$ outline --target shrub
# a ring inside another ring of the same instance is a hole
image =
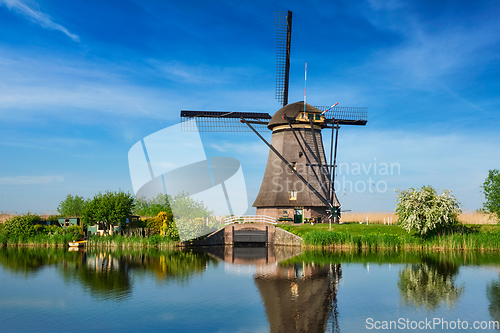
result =
[[[421,235],[425,235],[432,230],[439,230],[453,225],[457,223],[457,217],[460,212],[459,204],[449,190],[443,190],[442,194],[438,195],[436,191],[430,186],[424,186],[419,189],[410,188],[409,190],[397,190],[398,196],[396,204],[396,212],[400,226],[408,232],[413,231]]]
[[[79,238],[83,236],[83,231],[81,227],[79,226],[74,225],[65,229],[65,234],[68,235],[72,235],[77,238]]]
[[[146,228],[153,229],[155,234],[159,234],[161,229],[162,223],[157,217],[151,217],[153,218],[148,218],[144,220],[144,225],[145,223]]]
[[[179,239],[179,235],[175,224],[173,220],[173,215],[172,213],[160,212],[156,218],[160,223],[161,221],[161,226],[160,235],[168,237],[174,240],[178,240]]]
[[[6,220],[4,230],[6,234],[10,237],[24,237],[31,236],[35,234],[35,229],[33,223],[41,219],[38,215],[27,213],[27,214],[16,216]]]
[[[63,228],[60,227],[56,225],[48,225],[50,226],[45,226],[44,231],[46,233],[49,235],[62,235],[63,233]]]
[[[185,240],[195,239],[208,234],[215,231],[221,227],[217,222],[207,222],[207,220],[202,218],[194,218],[193,220],[181,219],[176,219],[175,224],[178,231],[179,237],[181,241],[187,241]]]
[[[34,228],[35,234],[44,234],[45,229],[45,225],[41,225],[37,224],[38,225],[34,225]]]

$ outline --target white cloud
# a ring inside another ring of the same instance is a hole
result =
[[[0,177],[0,185],[25,185],[42,184],[59,183],[64,182],[64,176],[26,176],[4,177]]]
[[[66,28],[59,24],[54,22],[50,16],[42,12],[27,5],[26,1],[20,0],[0,0],[0,4],[4,4],[6,6],[10,9],[22,15],[27,19],[47,29],[56,30],[60,31],[78,43],[80,40],[78,36],[69,32]]]
[[[233,82],[244,81],[254,78],[262,77],[262,76],[270,73],[264,72],[259,67],[245,66],[235,67],[211,66],[204,64],[195,64],[191,65],[178,61],[170,61],[164,62],[153,59],[149,59],[149,63],[155,70],[154,75],[158,75],[175,82],[194,84],[211,85],[225,84]]]

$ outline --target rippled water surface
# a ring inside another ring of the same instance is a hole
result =
[[[409,252],[302,252],[296,248],[237,248],[228,247],[170,251],[139,250],[135,251],[111,250],[92,250],[72,252],[60,249],[0,248],[0,327],[2,332],[111,332],[139,332],[354,332],[373,331],[377,328],[398,328],[403,331],[420,326],[421,331],[457,331],[461,329],[487,328],[479,331],[494,331],[492,321],[500,320],[500,257],[496,254],[413,253]]]

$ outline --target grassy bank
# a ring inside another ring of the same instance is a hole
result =
[[[74,239],[74,235],[61,235],[63,234],[55,235],[48,235],[44,234],[29,236],[20,236],[16,237],[14,236],[8,237],[0,233],[0,247],[5,246],[34,246],[55,247],[59,247],[68,246],[68,243]]]
[[[90,238],[87,243],[87,247],[112,247],[135,248],[145,247],[148,248],[171,248],[175,247],[178,242],[173,240],[169,238],[158,235],[154,235],[149,237],[136,237],[138,236],[127,237],[119,235],[114,235],[112,236],[98,236]]]
[[[178,243],[169,238],[156,235],[149,237],[127,237],[119,235],[113,235],[111,236],[95,236],[88,239],[87,243],[87,247],[104,247],[109,248],[113,247],[136,248],[146,247],[149,248],[172,248]],[[68,243],[75,239],[74,235],[49,235],[43,234],[25,237],[7,237],[4,235],[0,234],[0,247],[5,246],[20,246],[43,247],[68,247]]]
[[[459,226],[441,235],[436,234],[423,237],[408,233],[400,227],[392,225],[364,225],[352,224],[332,225],[332,231],[328,229],[328,224],[289,226],[282,226],[282,228],[302,237],[304,245],[308,247],[338,248],[385,249],[428,250],[500,250],[500,226],[480,225]]]

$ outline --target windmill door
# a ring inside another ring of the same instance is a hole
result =
[[[303,221],[303,210],[301,209],[294,209],[294,223],[302,223]]]

